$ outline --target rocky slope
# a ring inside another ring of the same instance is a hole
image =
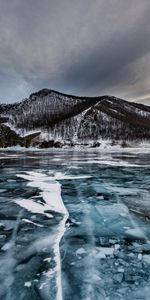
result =
[[[34,139],[36,139],[40,134],[40,132],[35,133],[27,135],[24,137],[22,137],[13,130],[11,130],[9,126],[2,124],[0,124],[0,148],[4,148],[14,146],[20,145],[21,146],[29,147]]]
[[[150,140],[150,107],[141,104],[130,102],[110,96],[90,97],[78,97],[57,92],[52,90],[45,89],[30,95],[29,98],[17,103],[11,104],[0,104],[0,146],[16,145],[16,143],[23,145],[30,146],[30,145],[43,147],[56,146],[60,147],[63,143],[72,145],[76,143],[81,143],[85,144],[90,142],[97,143],[99,139],[109,139],[114,142],[119,141],[133,141]],[[28,139],[24,137],[31,133],[36,133]],[[9,135],[4,137],[4,133],[7,131],[10,126]]]

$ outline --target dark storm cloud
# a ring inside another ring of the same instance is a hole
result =
[[[150,23],[149,19],[150,11],[150,2],[147,0],[78,0],[74,1],[66,0],[0,0],[0,99],[9,101],[14,100],[18,100],[39,89],[46,87],[70,93],[86,95],[111,94],[129,99],[147,99],[150,94],[149,81],[150,77],[149,73],[150,65],[150,42],[149,31]]]

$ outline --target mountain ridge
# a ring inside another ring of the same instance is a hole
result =
[[[70,95],[48,89],[43,89],[33,93],[27,98],[20,102],[16,102],[12,104],[0,104],[0,124],[7,125],[20,135],[30,134],[30,131],[36,131],[41,132],[41,141],[33,141],[37,146],[45,140],[42,141],[42,135],[47,135],[46,141],[60,141],[65,144],[68,140],[72,143],[78,142],[83,143],[91,141],[95,142],[101,139],[107,139],[119,141],[122,140],[128,141],[143,140],[150,140],[150,106],[128,101],[113,96],[107,95],[94,97],[78,96]]]

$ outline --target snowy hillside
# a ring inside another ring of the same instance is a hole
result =
[[[17,103],[7,105],[2,103],[0,106],[0,123],[5,124],[18,134],[20,137],[35,132],[39,132],[39,135],[32,141],[32,145],[38,146],[39,144],[44,142],[57,141],[75,143],[77,142],[84,143],[91,141],[97,142],[100,139],[110,139],[114,141],[121,141],[150,140],[150,107],[136,103],[130,102],[110,96],[90,97],[78,97],[70,95],[66,95],[58,92],[46,89],[44,89],[36,93],[32,94],[29,98]]]

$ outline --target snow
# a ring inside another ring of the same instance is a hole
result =
[[[49,258],[46,258],[42,261],[50,262],[51,260],[50,256]]]
[[[37,213],[41,213],[45,214],[49,216],[49,214],[45,213],[46,210],[50,210],[65,214],[66,213],[66,209],[63,203],[61,196],[61,187],[60,183],[56,181],[54,177],[50,177],[40,173],[30,171],[32,172],[27,172],[27,176],[26,174],[17,174],[17,176],[24,179],[29,180],[28,186],[32,187],[36,187],[40,189],[41,193],[40,194],[45,202],[46,203],[42,205],[36,202],[32,199],[30,199],[16,200],[16,203],[29,210],[32,212]]]
[[[85,175],[87,176],[81,175],[83,176],[79,175],[78,176],[72,175],[66,175],[60,172],[56,172],[54,176],[55,177],[50,177],[56,180],[66,180],[81,179],[90,178],[93,176],[89,176]]]
[[[32,284],[30,281],[29,282],[25,282],[24,285],[26,287],[30,288]]]
[[[80,248],[76,251],[76,255],[81,255],[86,254],[86,250],[84,248]]]
[[[42,153],[52,151],[50,152],[73,151],[71,150],[77,151],[81,151],[85,150],[88,152],[95,152],[95,151],[103,153],[115,153],[113,152],[132,153],[136,154],[145,153],[149,153],[150,151],[150,142],[142,142],[142,141],[137,143],[133,142],[129,142],[127,147],[122,147],[120,142],[118,141],[117,145],[112,145],[112,141],[109,139],[98,139],[97,142],[101,144],[100,145],[99,147],[92,148],[93,143],[92,139],[87,141],[88,145],[85,146],[83,143],[79,142],[78,141],[76,145],[76,140],[74,141],[75,143],[74,147],[70,147],[67,143],[63,146],[62,145],[62,149],[57,148],[42,149],[35,147],[26,148],[24,147],[19,146],[15,146],[4,148],[0,148],[3,152],[3,154],[10,151],[14,151],[22,153],[26,153],[31,151],[42,152]],[[4,159],[8,157],[1,156],[0,159]],[[57,140],[60,140],[60,142],[63,142],[61,137]],[[42,138],[42,134],[41,132],[41,136]],[[18,156],[17,154],[16,157]]]
[[[52,214],[48,213],[45,213],[45,210],[50,208],[48,206],[46,209],[46,205],[44,206],[43,206],[40,204],[31,199],[30,200],[26,199],[18,199],[20,200],[15,200],[15,203],[26,209],[32,213],[34,213],[43,214],[49,218],[52,218],[53,217]]]
[[[87,178],[90,176],[78,176],[68,175],[58,172],[54,173],[53,176],[49,176],[40,172],[29,171],[24,174],[17,174],[18,177],[29,181],[27,185],[31,187],[36,187],[41,191],[40,194],[43,199],[45,203],[40,204],[33,199],[23,199],[15,200],[16,203],[22,207],[26,208],[28,210],[32,213],[40,213],[46,215],[48,218],[53,216],[47,212],[48,210],[56,212],[62,214],[62,218],[57,227],[56,234],[54,238],[53,245],[53,250],[55,263],[55,267],[53,271],[50,269],[47,273],[47,278],[56,275],[56,285],[57,287],[56,300],[63,300],[62,292],[61,271],[61,262],[60,249],[59,245],[62,238],[66,229],[66,222],[69,215],[67,210],[63,202],[61,195],[61,184],[56,180],[72,180],[80,178]],[[24,222],[28,222],[38,226],[38,224],[31,221],[27,219],[23,219]],[[46,288],[46,282],[41,284],[40,289]],[[50,262],[51,258],[48,258],[44,261]],[[29,287],[29,283],[26,283],[26,286]]]
[[[54,241],[53,250],[55,258],[56,266],[55,268],[56,280],[57,291],[56,300],[62,300],[63,298],[62,294],[61,271],[61,261],[59,245],[63,235],[66,229],[66,222],[68,218],[68,212],[65,206],[61,197],[61,187],[60,183],[56,181],[57,175],[53,177],[51,175],[51,177],[41,173],[35,172],[29,171],[31,172],[26,172],[26,174],[17,174],[17,176],[24,179],[29,180],[28,186],[35,187],[36,187],[41,190],[41,197],[42,195],[44,202],[45,200],[45,205],[42,205],[38,203],[31,199],[16,200],[15,202],[21,206],[29,210],[34,213],[42,213],[49,217],[49,214],[44,212],[47,210],[50,210],[58,212],[64,215],[61,221],[59,222],[56,235]],[[46,283],[39,288],[43,289],[46,284]]]
[[[57,291],[56,300],[63,300],[62,288],[61,275],[61,262],[60,249],[59,245],[62,238],[66,229],[66,222],[68,218],[69,215],[66,209],[66,213],[64,215],[63,219],[60,221],[59,226],[57,231],[57,235],[55,239],[55,242],[53,248],[55,256],[56,268],[55,266],[56,277],[56,281]]]
[[[26,219],[22,219],[23,222],[32,224],[39,227],[43,227],[43,225],[39,224],[36,223],[30,220]]]
[[[42,90],[19,103],[15,103],[8,107],[4,105],[4,116],[7,116],[9,120],[5,125],[9,127],[22,137],[29,134],[40,133],[37,140],[37,145],[44,141],[48,141],[52,140],[64,143],[64,147],[68,147],[71,142],[78,144],[83,148],[82,144],[86,144],[88,139],[89,145],[96,142],[101,141],[100,149],[112,148],[110,140],[108,144],[106,139],[110,138],[115,141],[119,138],[118,146],[113,146],[114,148],[121,147],[119,144],[122,140],[135,139],[139,136],[135,131],[136,124],[134,124],[134,128],[132,129],[129,122],[125,123],[120,119],[112,115],[110,111],[115,112],[115,115],[120,115],[120,108],[122,108],[122,113],[124,117],[129,114],[133,117],[135,116],[139,119],[141,126],[138,128],[142,130],[144,137],[144,130],[142,120],[148,124],[149,120],[150,112],[148,112],[148,108],[133,106],[130,102],[122,100],[121,99],[109,96],[104,96],[104,98],[95,98],[92,102],[87,99],[62,94],[49,90]],[[131,147],[138,147],[132,143],[131,143]],[[103,104],[106,109],[102,108]],[[147,124],[145,128],[148,128]]]
[[[92,176],[70,176],[60,173],[55,173],[54,176],[48,176],[44,174],[30,171],[31,172],[26,172],[26,174],[17,174],[17,176],[24,179],[29,180],[28,186],[33,187],[39,188],[41,190],[40,194],[43,199],[45,202],[45,204],[42,203],[42,205],[38,203],[33,199],[23,199],[15,200],[16,203],[33,213],[39,213],[44,214],[48,217],[52,217],[52,214],[45,212],[49,210],[57,212],[64,214],[66,214],[66,209],[62,200],[61,193],[61,187],[60,183],[55,180],[75,179],[88,178]]]

